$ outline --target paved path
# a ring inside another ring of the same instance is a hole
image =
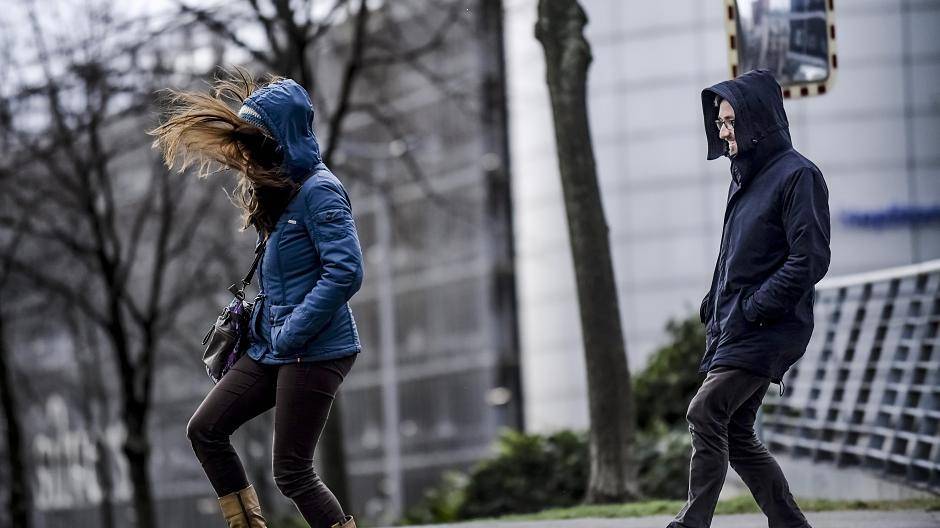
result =
[[[813,528],[940,528],[940,512],[926,512],[922,511],[911,511],[880,512],[876,511],[828,512],[810,512],[806,514]],[[423,528],[663,528],[671,520],[672,516],[655,516],[651,517],[617,519],[587,519],[544,521],[498,522],[470,522],[454,524],[424,525]],[[760,514],[745,514],[741,515],[721,515],[714,518],[711,528],[765,528],[767,524],[766,518]]]

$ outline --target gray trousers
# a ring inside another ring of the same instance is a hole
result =
[[[745,483],[768,520],[770,528],[808,528],[809,524],[791,495],[787,481],[778,464],[754,432],[756,415],[771,380],[740,369],[725,367],[716,367],[709,371],[704,382],[689,405],[687,415],[693,448],[690,469],[688,501],[667,528],[706,528],[710,526],[720,491],[724,483],[729,463]]]

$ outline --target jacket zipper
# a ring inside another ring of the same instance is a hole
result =
[[[722,277],[726,276],[725,271],[725,263],[727,255],[727,245],[725,237],[735,198],[739,196],[742,190],[742,186],[738,183],[738,187],[732,191],[728,199],[725,212],[722,231],[719,256],[715,271],[713,275],[714,289],[712,293],[714,295],[712,321],[720,336],[721,328],[718,319],[718,310]],[[718,338],[714,341],[717,345]]]

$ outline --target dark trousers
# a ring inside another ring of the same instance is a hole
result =
[[[692,438],[692,455],[690,470],[688,501],[668,528],[705,528],[710,526],[719,495],[725,480],[729,462],[748,487],[761,509],[768,518],[770,528],[802,528],[810,526],[790,493],[788,483],[778,464],[759,439],[754,430],[756,415],[770,382],[768,378],[761,377],[744,370],[726,367],[716,367],[709,371],[704,382],[689,405],[687,417]]]
[[[315,447],[326,421],[337,390],[355,361],[356,355],[322,362],[302,362],[283,365],[262,365],[245,354],[210,392],[189,421],[186,432],[193,448],[218,496],[223,496],[249,486],[246,473],[230,441],[230,437],[236,429],[249,420],[274,407],[273,473],[275,482],[281,492],[293,501],[303,517],[314,528],[327,528],[344,519],[344,512],[332,493],[315,472],[312,464]]]

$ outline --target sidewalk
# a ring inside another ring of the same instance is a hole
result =
[[[813,528],[940,528],[940,511],[927,512],[922,511],[894,511],[890,512],[876,511],[818,512],[810,512],[806,514]],[[597,519],[593,518],[569,520],[507,522],[503,521],[469,522],[454,524],[423,525],[423,528],[663,528],[673,518],[670,516],[655,516],[651,517],[617,519]],[[711,528],[763,528],[767,526],[766,518],[761,514],[715,516]]]

